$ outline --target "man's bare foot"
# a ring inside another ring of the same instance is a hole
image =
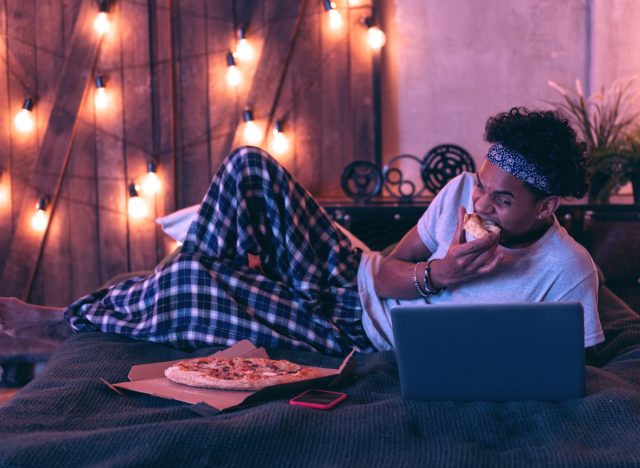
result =
[[[64,308],[36,305],[30,304],[13,297],[12,298],[0,297],[0,330],[8,336],[52,340],[58,340],[63,339],[71,333],[68,326],[64,323]]]

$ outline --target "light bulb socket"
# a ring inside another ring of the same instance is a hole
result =
[[[247,26],[243,25],[244,26],[239,26],[237,30],[237,38],[240,40],[245,39],[247,34]]]
[[[135,197],[139,196],[136,186],[136,184],[132,181],[131,181],[128,186],[128,190],[130,198],[131,197]]]
[[[277,120],[275,123],[274,128],[277,133],[279,133],[283,132],[283,124],[281,120]]]
[[[42,197],[37,201],[36,205],[36,209],[39,210],[43,211],[47,209],[49,202],[49,201],[48,197]]]
[[[147,173],[156,173],[157,171],[157,166],[155,162],[153,161],[149,161],[147,164]]]
[[[105,80],[104,76],[100,75],[99,77],[98,75],[95,79],[96,88],[100,89],[105,87]]]
[[[30,96],[29,98],[26,98],[23,103],[23,109],[25,109],[29,111],[32,111],[33,107],[33,100]]]
[[[102,12],[108,12],[109,10],[109,0],[100,0],[99,7],[99,11]]]
[[[243,118],[244,122],[248,122],[253,120],[253,115],[251,110],[249,109],[245,109],[243,113]]]
[[[332,1],[330,0],[323,0],[324,7],[326,11],[329,11],[335,8]]]
[[[364,18],[364,23],[367,28],[371,28],[371,27],[375,26],[375,20],[373,16],[369,16]]]
[[[236,64],[234,56],[232,52],[230,51],[228,51],[226,55],[226,62],[228,67],[235,66]]]

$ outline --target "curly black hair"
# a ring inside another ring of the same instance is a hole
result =
[[[591,173],[590,169],[591,163],[590,157],[586,154],[586,144],[578,140],[576,133],[565,116],[556,111],[530,111],[524,107],[514,107],[510,111],[498,114],[488,119],[485,128],[484,139],[491,143],[500,143],[504,146],[523,155],[526,159],[537,167],[541,174],[549,178],[552,195],[580,198],[585,195],[589,187]],[[539,200],[549,195],[526,183]]]

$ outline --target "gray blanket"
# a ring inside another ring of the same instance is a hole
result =
[[[395,356],[388,352],[357,356],[355,377],[339,385],[349,398],[330,412],[290,406],[288,396],[223,413],[207,412],[201,407],[140,394],[117,395],[99,379],[115,382],[125,381],[131,365],[210,354],[216,348],[202,349],[192,355],[163,346],[107,334],[91,333],[72,336],[59,349],[43,372],[0,411],[0,466],[296,466],[640,466],[640,317],[605,290],[600,300],[607,341],[588,355],[586,398],[555,403],[529,401],[508,403],[418,402],[401,400]],[[270,349],[271,356],[309,364],[335,368],[341,360],[311,353]]]

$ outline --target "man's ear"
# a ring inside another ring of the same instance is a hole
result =
[[[538,216],[540,219],[545,218],[550,215],[554,213],[560,204],[560,197],[556,196],[550,196],[543,199],[538,202]]]

